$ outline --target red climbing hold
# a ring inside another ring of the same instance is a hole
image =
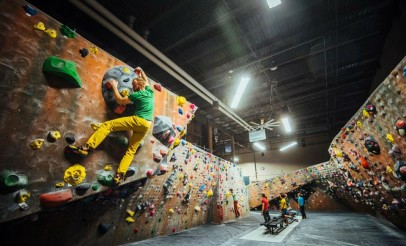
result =
[[[147,177],[150,178],[153,176],[153,172],[155,172],[151,169],[148,169],[146,172]]]
[[[360,159],[362,167],[365,168],[369,169],[370,168],[369,164],[367,160],[361,156],[360,155]]]
[[[42,194],[40,196],[40,204],[46,207],[55,207],[63,204],[72,199],[73,197],[72,191],[69,189],[64,189],[66,190],[61,190],[59,191]]]
[[[158,82],[158,84],[154,84],[154,86],[155,90],[156,90],[160,92],[161,92],[161,86]]]

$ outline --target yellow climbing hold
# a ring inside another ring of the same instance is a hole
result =
[[[92,123],[91,126],[91,128],[95,131],[99,128],[101,127],[102,123]]]
[[[393,172],[392,168],[388,165],[386,167],[386,173],[388,174]]]
[[[211,188],[207,193],[207,196],[210,198],[213,194],[213,192]]]
[[[126,210],[130,217],[131,215],[131,218],[134,214],[134,211],[128,210]]]
[[[44,31],[45,30],[45,26],[44,23],[40,22],[38,22],[38,23],[34,25],[34,28],[38,30]]]
[[[125,66],[122,70],[124,73],[129,74],[131,73],[130,69],[126,67]]]
[[[55,184],[55,187],[59,188],[64,187],[65,183],[63,182],[59,182]]]
[[[183,106],[186,102],[186,98],[182,96],[177,96],[177,103],[180,107],[184,107]]]
[[[334,150],[335,155],[338,157],[343,157],[342,151],[336,148]]]
[[[386,136],[386,140],[392,144],[396,143],[395,142],[394,137],[390,134],[388,133]]]
[[[41,148],[44,141],[44,139],[37,139],[32,142],[31,143],[29,146],[33,149],[36,150]]]
[[[356,123],[359,128],[362,128],[362,123],[359,121],[356,122]]]
[[[124,97],[127,97],[130,93],[131,92],[127,89],[123,89],[125,90],[122,90],[120,94]]]
[[[230,196],[230,192],[228,190],[225,195],[226,195],[226,198],[229,198]]]
[[[26,191],[28,190],[23,189],[19,191],[17,195],[17,201],[18,203],[22,203],[26,201],[26,198],[27,200],[30,196],[30,192]]]
[[[60,137],[61,139],[61,135],[59,131],[50,131],[49,133],[49,137],[53,140],[55,141],[59,139]]]
[[[173,210],[172,208],[168,210],[169,214],[172,215],[174,214],[174,208]]]
[[[90,47],[89,50],[91,53],[96,54],[98,53],[98,48],[94,46],[92,47]]]
[[[370,116],[371,115],[367,112],[369,111],[366,111],[364,108],[362,112],[362,113],[364,117],[369,118]]]
[[[133,218],[129,217],[127,217],[126,220],[128,223],[133,223],[135,220]]]
[[[86,175],[86,171],[84,167],[79,164],[75,164],[67,169],[65,172],[64,177],[64,181],[72,185],[77,185],[79,184],[85,179]]]
[[[186,133],[186,128],[183,128],[183,129],[180,134],[181,139]]]
[[[179,175],[179,179],[182,180],[184,176],[184,173],[180,173]]]
[[[112,165],[106,165],[104,168],[105,171],[111,171],[112,169]]]
[[[178,146],[180,143],[180,139],[179,138],[175,138],[174,143],[174,147]]]
[[[48,29],[44,31],[46,32],[45,33],[49,35],[50,37],[55,38],[57,37],[57,32],[53,29]]]

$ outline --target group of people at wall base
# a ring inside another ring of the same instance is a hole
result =
[[[286,199],[287,195],[282,193],[281,192],[280,197],[279,208],[281,212],[281,216],[286,219],[284,221],[287,226],[289,224],[288,219],[290,216],[288,212],[288,208],[290,207]],[[261,199],[262,207],[261,214],[263,215],[265,222],[267,222],[271,220],[269,213],[269,202],[265,194],[263,192],[262,195],[262,201]],[[298,193],[298,197],[297,200],[300,208],[300,212],[302,217],[302,219],[307,219],[304,206],[305,206],[305,201],[302,195],[303,194]]]

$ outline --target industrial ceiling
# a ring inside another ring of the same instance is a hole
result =
[[[282,0],[282,4],[270,9],[266,0],[154,0],[144,1],[108,0],[35,1],[29,1],[51,16],[75,29],[83,36],[131,66],[142,66],[148,75],[176,94],[184,96],[199,107],[197,118],[204,119],[211,123],[220,134],[216,139],[218,146],[229,136],[233,136],[239,146],[248,146],[248,131],[257,128],[258,124],[265,123],[271,120],[278,121],[282,113],[289,113],[293,129],[291,134],[285,134],[282,127],[274,127],[272,131],[266,128],[267,140],[269,145],[293,139],[305,139],[312,136],[323,135],[330,141],[365,102],[376,85],[372,85],[383,51],[385,40],[398,13],[399,0]],[[232,111],[229,107],[242,75],[248,75],[252,78],[237,108]],[[111,30],[120,30],[120,34]]]

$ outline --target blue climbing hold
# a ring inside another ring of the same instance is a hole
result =
[[[26,5],[23,7],[26,12],[27,15],[30,16],[36,15],[38,12],[36,9],[31,6],[27,4],[28,5]]]
[[[181,115],[183,115],[183,111],[180,107],[178,110],[178,113]]]

